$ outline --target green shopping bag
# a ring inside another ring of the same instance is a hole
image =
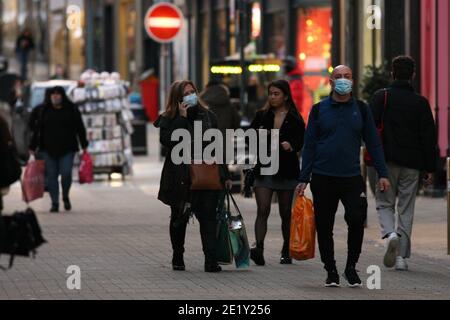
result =
[[[231,245],[229,229],[229,219],[228,212],[225,207],[225,193],[221,193],[218,206],[217,213],[217,221],[216,244],[216,254],[217,262],[222,265],[228,265],[233,263],[233,253]]]
[[[238,206],[231,193],[227,191],[227,206],[228,216],[229,236],[235,262],[237,268],[248,268],[250,264],[250,248],[247,235],[243,217]],[[233,216],[230,210],[230,198],[233,203],[234,207],[238,214],[237,216]]]

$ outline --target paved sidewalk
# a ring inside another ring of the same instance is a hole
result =
[[[364,251],[358,268],[364,283],[369,276],[366,272],[368,265],[379,265],[381,269],[381,290],[339,288],[335,289],[322,288],[326,276],[318,257],[312,261],[298,262],[291,266],[282,266],[278,262],[282,241],[280,220],[277,207],[273,205],[266,244],[267,267],[252,266],[247,270],[237,270],[232,266],[226,266],[221,274],[204,274],[198,221],[188,226],[188,230],[185,260],[187,265],[187,272],[173,272],[170,267],[171,251],[168,231],[169,209],[156,199],[161,166],[147,158],[141,158],[136,160],[135,177],[125,181],[100,181],[88,186],[80,186],[75,182],[72,195],[74,212],[55,215],[48,213],[49,205],[48,198],[33,203],[48,243],[40,249],[36,260],[17,258],[14,269],[7,272],[0,272],[0,299],[96,299],[192,299],[196,300],[223,299],[284,299],[450,299],[450,259],[446,254],[446,202],[442,199],[420,198],[418,202],[413,241],[413,256],[409,264],[411,271],[402,273],[385,269],[382,265],[385,244],[380,241],[374,202],[370,198],[369,225],[365,238]],[[343,271],[346,253],[346,227],[341,208],[335,227],[336,250],[339,270]],[[254,199],[245,199],[239,197],[238,201],[245,215],[250,243],[254,240],[253,226],[256,210]],[[68,278],[67,269],[71,264],[81,267],[81,290],[68,290],[66,283]],[[15,185],[10,196],[5,198],[6,212],[11,213],[26,206],[20,202],[19,186]],[[2,256],[0,261],[4,266],[7,262],[7,257]]]

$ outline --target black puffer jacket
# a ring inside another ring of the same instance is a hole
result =
[[[282,179],[292,179],[299,180],[300,175],[299,153],[303,147],[305,131],[305,124],[303,120],[295,109],[291,109],[288,113],[280,130],[280,134],[279,171],[274,177]],[[259,111],[251,125],[251,129],[261,129],[272,130],[274,127],[275,115],[271,108],[269,111]],[[283,149],[281,145],[284,142],[289,142],[294,150],[292,152],[288,152]],[[254,170],[256,177],[260,176],[261,165],[259,161]],[[270,150],[270,135],[267,143],[269,144],[268,150]]]
[[[170,141],[173,133],[177,129],[187,129],[191,134],[192,139],[194,139],[193,131],[194,121],[201,121],[203,126],[203,133],[207,130],[213,128],[217,128],[217,117],[210,111],[203,110],[197,107],[189,108],[188,118],[182,117],[178,114],[172,119],[163,115],[158,118],[154,125],[156,128],[160,128],[160,142],[166,149],[165,160],[161,176],[158,199],[168,206],[179,206],[192,200],[192,196],[190,190],[190,182],[189,169],[188,165],[184,164],[177,165],[173,163],[171,156],[172,150],[179,142]],[[229,179],[228,168],[224,165],[220,165],[222,181]],[[207,144],[203,144],[204,149]],[[195,145],[192,141],[192,147]]]
[[[401,166],[421,171],[434,172],[436,168],[437,147],[436,128],[431,108],[427,99],[414,92],[413,88],[407,81],[395,81],[387,91],[387,102],[385,110],[385,89],[381,90],[375,93],[370,105],[377,126],[380,126],[382,120],[384,121],[383,142],[383,146],[387,162],[391,162]]]

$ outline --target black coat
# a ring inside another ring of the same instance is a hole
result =
[[[273,177],[283,179],[293,179],[298,180],[300,176],[300,171],[299,154],[303,147],[305,131],[305,124],[303,120],[295,109],[291,109],[288,113],[280,130],[279,172]],[[265,111],[259,111],[251,125],[251,129],[261,129],[272,130],[274,127],[275,115],[272,109]],[[294,150],[290,152],[284,150],[280,144],[284,142],[289,142]],[[262,165],[258,162],[254,170],[256,177],[260,176],[260,170]],[[268,142],[269,145],[268,150],[270,150],[270,136]]]
[[[65,152],[79,152],[79,143],[84,150],[88,147],[89,143],[87,139],[86,131],[81,114],[77,106],[72,103],[68,103],[62,107],[70,110],[71,118],[68,125],[61,134],[63,136],[68,137],[64,149],[66,150],[61,150],[63,156]],[[30,117],[29,127],[32,133],[30,145],[30,150],[34,151],[38,149],[42,151],[49,151],[44,149],[44,138],[43,132],[45,124],[45,116],[48,109],[53,107],[43,104],[34,109]],[[60,150],[51,150],[59,153]]]
[[[384,89],[377,92],[372,99],[371,104],[371,109],[377,126],[380,126],[382,119],[384,122],[383,139],[383,147],[385,151],[386,161],[405,167],[421,171],[434,172],[436,168],[437,147],[436,128],[431,108],[427,99],[414,92],[413,88],[408,82],[402,81],[395,81],[387,91],[388,95],[386,109],[384,108],[385,93]]]
[[[168,206],[180,206],[187,202],[192,201],[194,192],[190,192],[190,177],[188,165],[184,164],[177,165],[173,163],[171,157],[172,149],[180,142],[171,140],[173,132],[178,129],[187,129],[191,134],[193,139],[193,129],[194,121],[202,121],[203,125],[203,134],[207,129],[214,128],[218,129],[216,116],[210,111],[205,111],[195,108],[197,111],[189,113],[188,118],[184,118],[179,115],[172,119],[163,115],[158,118],[154,125],[156,128],[160,128],[160,143],[166,148],[165,160],[161,176],[158,199]],[[224,165],[220,165],[222,181],[229,179],[228,168]],[[208,145],[204,144],[203,148]],[[194,203],[191,207],[195,207]]]

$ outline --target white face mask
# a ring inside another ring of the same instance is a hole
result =
[[[193,93],[193,94],[186,96],[183,98],[183,102],[187,105],[193,107],[191,106],[196,106],[198,103],[198,99],[197,94]]]

